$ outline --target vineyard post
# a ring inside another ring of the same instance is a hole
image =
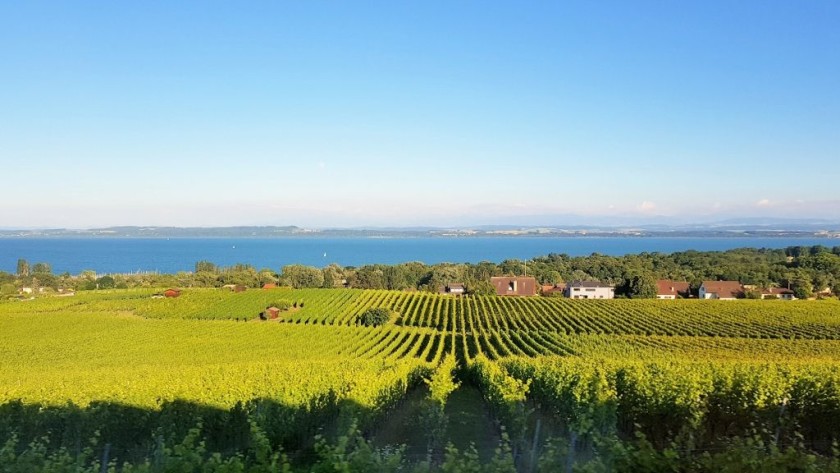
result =
[[[539,436],[541,424],[541,419],[537,417],[536,423],[530,458],[530,470],[532,473],[535,471],[536,467],[537,447],[538,449]]]
[[[568,454],[566,464],[566,473],[573,473],[573,466],[575,462],[575,452],[576,448],[577,438],[576,432],[572,431],[570,437],[570,442]]]
[[[789,400],[786,396],[782,401],[779,413],[779,418],[778,423],[774,437],[774,445],[778,447],[778,444],[784,420],[785,410],[787,406]]]
[[[107,473],[109,468],[109,456],[111,444],[107,442],[104,447],[100,468],[100,473]]]

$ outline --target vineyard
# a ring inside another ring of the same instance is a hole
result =
[[[784,448],[796,447],[829,460],[840,437],[840,304],[836,301],[773,301],[623,300],[577,301],[551,298],[457,297],[415,292],[337,289],[278,289],[235,292],[219,289],[185,289],[179,298],[154,298],[155,290],[102,291],[0,304],[0,440],[17,434],[31,440],[45,435],[59,446],[71,447],[97,430],[123,449],[114,454],[123,459],[142,459],[154,452],[153,431],[165,442],[176,442],[201,418],[207,445],[232,455],[247,447],[254,428],[260,428],[275,446],[291,452],[311,451],[317,434],[337,435],[352,424],[373,438],[394,409],[410,409],[412,393],[429,391],[422,404],[426,423],[435,418],[446,431],[440,412],[427,406],[442,405],[458,385],[479,389],[489,415],[508,439],[512,461],[520,471],[551,470],[560,462],[601,458],[604,437],[629,442],[640,434],[658,453],[678,443],[687,462],[718,452],[733,439],[752,438]],[[386,308],[395,315],[383,327],[361,327],[359,316],[371,308]],[[260,313],[279,300],[289,304],[276,320],[260,320]],[[442,434],[429,434],[429,451],[443,452]],[[239,424],[240,437],[232,438],[225,425]],[[126,415],[139,427],[123,429]],[[83,427],[71,426],[71,419],[85,419]],[[296,462],[306,466],[307,456],[300,452]],[[571,442],[558,451],[551,442]],[[537,448],[538,435],[549,442]]]

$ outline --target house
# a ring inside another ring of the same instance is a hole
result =
[[[262,286],[262,289],[267,290],[272,289],[276,289],[277,287],[278,286],[274,283],[267,283]]]
[[[537,284],[535,278],[531,277],[491,277],[490,282],[494,287],[497,295],[504,296],[504,295],[521,296],[533,296],[537,294]]]
[[[792,290],[785,288],[770,287],[772,288],[761,288],[759,291],[761,299],[772,299],[791,300],[796,299]]]
[[[564,295],[569,298],[576,299],[614,299],[614,286],[603,284],[597,281],[573,281],[567,285]]]
[[[541,285],[541,294],[545,296],[552,295],[557,293],[561,294],[565,294],[565,290],[566,288],[565,284],[559,283],[561,284],[547,285]]]
[[[734,300],[744,296],[744,289],[740,282],[736,281],[703,281],[700,287],[698,298],[703,299]]]
[[[656,299],[667,299],[688,298],[690,294],[690,286],[688,282],[684,282],[668,280],[657,280],[657,292]]]
[[[465,286],[461,283],[451,283],[441,288],[440,292],[441,294],[458,295],[465,295]]]
[[[178,289],[174,289],[170,288],[163,292],[164,297],[171,298],[176,298],[180,296],[182,292]]]
[[[245,292],[247,289],[247,287],[243,285],[235,285],[233,289],[233,292],[239,293],[241,292]]]
[[[265,312],[269,319],[276,319],[278,318],[281,311],[279,308],[272,306],[267,308]]]

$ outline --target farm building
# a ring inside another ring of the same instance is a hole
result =
[[[699,290],[699,299],[706,299],[733,300],[743,297],[744,293],[744,289],[739,281],[703,281],[703,282]]]
[[[461,283],[452,283],[442,287],[439,292],[442,294],[455,295],[461,295],[465,294],[465,286]]]
[[[272,306],[267,308],[265,312],[269,319],[276,319],[278,318],[281,311],[279,308]]]
[[[763,288],[759,291],[762,299],[774,299],[791,300],[796,299],[792,290],[785,288],[780,288],[773,287],[769,288]]]
[[[656,299],[665,299],[688,298],[690,295],[690,287],[688,282],[684,282],[668,280],[657,280],[657,292]]]
[[[276,289],[277,287],[278,286],[274,283],[267,283],[262,286],[262,289],[268,290],[269,289]]]
[[[531,277],[491,277],[490,283],[494,286],[497,295],[503,296],[507,295],[520,296],[533,296],[537,294],[537,286],[535,278]]]
[[[176,298],[180,296],[181,294],[181,290],[177,289],[170,288],[163,292],[164,297],[171,298]]]
[[[541,292],[543,296],[551,295],[557,293],[561,294],[565,294],[566,285],[562,283],[551,285],[543,285],[541,288]]]
[[[565,293],[566,297],[574,299],[614,299],[614,286],[603,284],[597,281],[573,281],[567,285]]]

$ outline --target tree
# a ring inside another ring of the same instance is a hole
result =
[[[337,264],[334,263],[327,266],[322,269],[323,277],[323,287],[325,288],[342,287],[344,283],[344,270]]]
[[[100,289],[110,289],[114,288],[116,284],[114,278],[108,275],[101,277],[96,280],[96,287]]]
[[[480,295],[489,296],[497,294],[494,287],[489,281],[483,280],[481,281],[476,281],[467,283],[466,290],[467,293],[473,295]]]
[[[351,287],[363,289],[384,289],[384,272],[376,266],[372,265],[368,265],[358,268],[348,279]]]
[[[562,277],[558,271],[554,270],[549,270],[551,271],[546,272],[540,282],[544,284],[549,284],[554,285],[563,282]]]
[[[810,280],[802,276],[798,276],[791,281],[791,289],[793,292],[795,297],[799,299],[805,299],[810,298],[813,294],[813,288]]]
[[[19,259],[17,263],[17,277],[24,277],[29,276],[30,270],[29,263],[24,259]]]
[[[209,261],[203,260],[195,263],[195,273],[204,272],[208,272],[213,273],[217,272],[217,266],[213,263]]]
[[[280,280],[282,284],[290,286],[294,288],[316,288],[323,287],[324,283],[324,275],[320,269],[308,266],[297,264],[283,266]]]
[[[638,274],[630,277],[627,282],[627,296],[631,298],[655,298],[658,291],[655,278],[649,274]]]
[[[40,262],[32,265],[32,272],[36,274],[52,274],[51,266],[47,263]]]
[[[374,327],[383,325],[389,321],[393,313],[393,312],[386,308],[372,308],[367,310],[359,316],[359,323],[366,326],[374,326]]]

